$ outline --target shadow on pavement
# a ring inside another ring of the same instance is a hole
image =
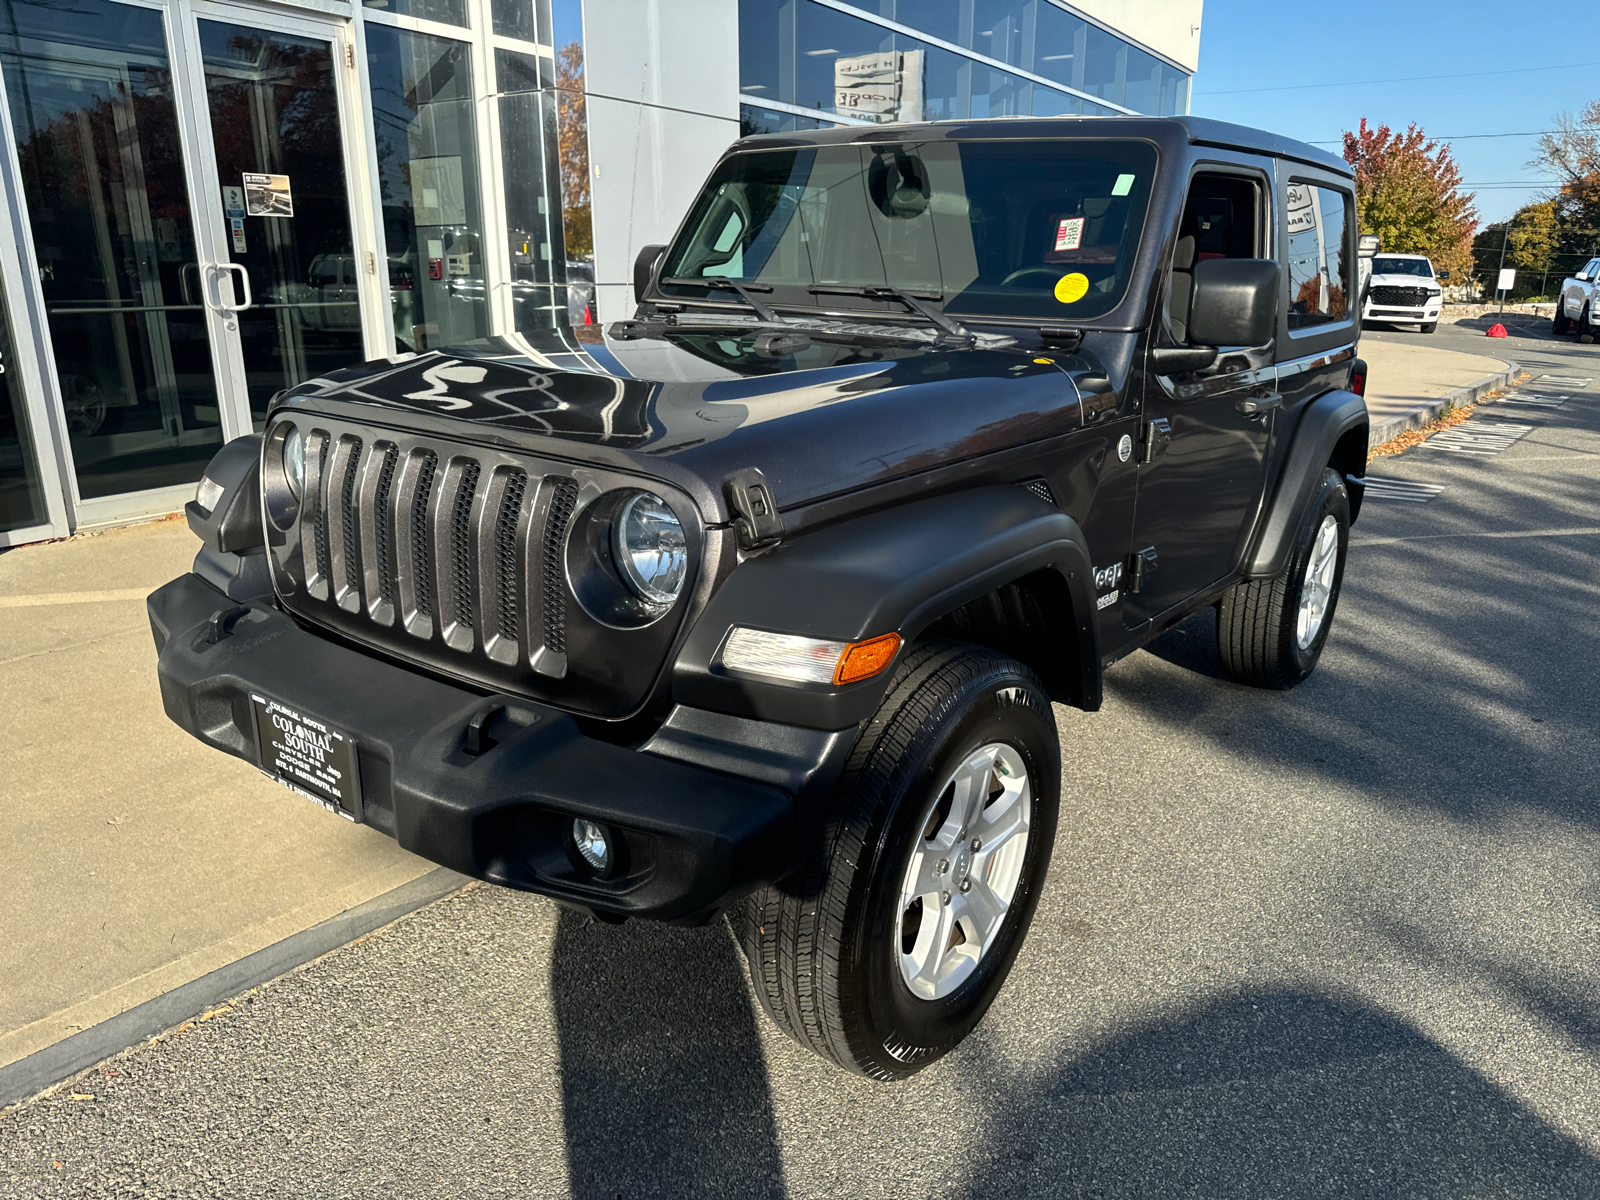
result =
[[[784,1195],[774,1111],[740,955],[722,921],[700,929],[680,929],[637,921],[613,927],[567,911],[559,916],[552,962],[552,995],[559,1041],[567,1152],[572,1196],[585,1200],[654,1194],[755,1197]]]
[[[1571,1197],[1600,1195],[1600,1163],[1487,1080],[1411,1028],[1379,1012],[1300,992],[1276,991],[1229,997],[1134,1031],[1073,1060],[1032,1087],[1013,1087],[978,1144],[986,1147],[961,1195],[1272,1197],[1452,1197],[1490,1195]]]

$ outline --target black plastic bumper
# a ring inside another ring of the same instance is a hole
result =
[[[829,763],[841,758],[839,737],[805,732],[750,756],[754,778],[797,781],[790,790],[696,765],[696,756],[742,769],[744,755],[713,728],[664,729],[646,754],[585,737],[571,717],[560,710],[506,697],[491,698],[506,709],[487,727],[492,746],[469,755],[465,727],[492,699],[411,671],[308,633],[270,604],[254,604],[225,622],[212,619],[236,603],[192,573],[157,589],[148,602],[165,710],[176,723],[206,743],[259,766],[253,694],[289,705],[347,734],[356,744],[360,794],[345,815],[387,833],[408,850],[467,875],[540,894],[602,914],[690,922],[704,919],[741,894],[781,877],[795,863],[797,800],[828,785]],[[618,847],[617,863],[605,878],[588,868],[572,849],[569,830],[574,816],[607,824]]]

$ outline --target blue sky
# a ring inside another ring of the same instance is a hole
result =
[[[1460,135],[1545,130],[1560,110],[1577,114],[1587,102],[1600,97],[1600,9],[1586,2],[1565,5],[1488,3],[1483,0],[1411,5],[1365,0],[1306,3],[1254,0],[1206,0],[1191,108],[1192,113],[1257,126],[1309,141],[1319,141],[1338,154],[1341,130],[1355,128],[1361,117],[1399,129],[1415,121],[1432,137],[1448,135],[1467,184],[1532,183],[1522,187],[1474,187],[1480,219],[1487,224],[1540,197],[1542,172],[1526,168],[1536,137],[1465,138]],[[1407,80],[1356,85],[1304,87],[1343,80]],[[1420,76],[1459,76],[1419,81]]]

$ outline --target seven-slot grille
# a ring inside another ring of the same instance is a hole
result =
[[[1432,294],[1429,289],[1418,287],[1394,286],[1373,286],[1370,292],[1371,302],[1375,305],[1401,307],[1424,307]]]
[[[370,430],[354,432],[312,427],[306,441],[306,498],[300,516],[304,592],[334,624],[355,634],[395,644],[398,633],[464,655],[482,655],[503,668],[529,667],[547,677],[566,675],[567,597],[563,561],[566,536],[578,499],[578,485],[567,475],[546,473],[494,453],[427,444]]]

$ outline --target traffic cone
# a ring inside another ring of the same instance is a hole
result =
[[[1486,336],[1493,338],[1503,338],[1508,336],[1507,329],[1501,324],[1497,323],[1487,330]]]

